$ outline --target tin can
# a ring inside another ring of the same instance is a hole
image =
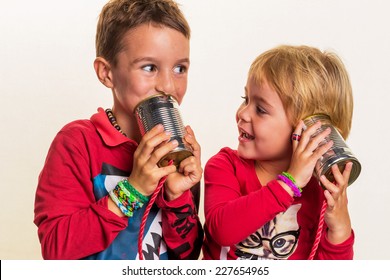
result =
[[[157,94],[144,100],[137,105],[135,109],[135,114],[141,134],[142,136],[149,131],[155,126],[159,124],[163,124],[165,131],[173,133],[169,141],[177,140],[178,146],[173,150],[162,158],[158,163],[159,167],[167,166],[171,159],[174,165],[179,166],[181,161],[188,157],[193,155],[193,149],[184,141],[185,129],[180,112],[178,103],[176,99],[170,95],[162,94]]]
[[[361,170],[361,164],[352,152],[341,135],[336,128],[332,125],[330,117],[324,114],[316,114],[308,117],[304,119],[304,124],[308,127],[315,124],[317,121],[321,121],[322,125],[313,136],[313,137],[319,133],[320,133],[329,127],[331,129],[331,133],[318,145],[323,145],[327,143],[332,140],[333,144],[331,148],[318,160],[315,167],[314,174],[319,181],[320,176],[325,175],[328,180],[332,182],[336,181],[335,180],[331,168],[332,165],[337,164],[341,172],[343,172],[345,168],[346,162],[352,162],[353,164],[348,184],[349,187],[352,183],[356,180],[360,174]]]

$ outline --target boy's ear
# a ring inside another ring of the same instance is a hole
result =
[[[109,88],[113,88],[112,74],[111,67],[110,63],[103,58],[101,57],[97,57],[94,62],[94,68],[97,76],[100,82],[104,85]]]

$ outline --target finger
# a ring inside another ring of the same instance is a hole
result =
[[[198,143],[196,139],[193,131],[191,127],[187,125],[186,129],[187,133],[184,137],[185,137],[185,141],[192,147],[193,151],[195,157],[200,161],[201,155],[201,147],[199,143]]]
[[[330,142],[326,141],[326,137],[331,133],[331,129],[329,128],[326,129],[320,133],[314,136],[312,136],[307,146],[307,150],[311,152],[313,152],[318,148],[323,146]]]
[[[162,167],[158,168],[159,176],[162,176],[159,178],[163,178],[164,176],[168,176],[168,175],[176,172],[177,170],[175,165],[169,165]]]
[[[295,128],[292,135],[292,141],[293,149],[294,151],[297,147],[299,143],[304,127],[305,126],[303,121],[301,119],[298,124]]]
[[[167,154],[178,146],[178,141],[176,140],[174,140],[158,146],[159,147],[155,149],[150,156],[148,163],[149,164],[152,166],[156,165],[161,159],[163,156],[167,155]]]
[[[312,138],[312,137],[317,131],[321,126],[321,122],[316,122],[316,123],[303,131],[301,137],[300,141],[301,145],[300,146],[303,151],[311,140]]]
[[[329,210],[333,210],[335,205],[335,201],[331,193],[327,190],[326,191],[325,189],[324,194],[327,204],[327,206]]]
[[[348,187],[348,184],[350,176],[352,170],[353,164],[352,162],[347,162],[347,165],[346,163],[345,168],[342,175],[343,175],[343,177]]]
[[[146,162],[150,157],[153,152],[157,147],[163,143],[167,142],[171,137],[171,132],[165,131],[164,131],[157,134],[153,133],[149,134],[145,134],[146,137],[142,139],[137,149],[137,154],[139,158],[142,162]],[[149,137],[152,135],[154,137]]]
[[[339,186],[340,186],[344,185],[345,181],[342,173],[341,173],[339,168],[337,164],[335,164],[331,166],[331,170],[334,178],[335,178],[335,183]]]
[[[333,197],[337,196],[339,192],[339,188],[332,182],[331,182],[327,179],[325,175],[322,175],[320,178],[320,180],[322,184],[325,188]]]
[[[325,144],[318,147],[314,150],[313,155],[314,160],[317,160],[321,158],[333,145],[333,141],[331,140]],[[310,148],[309,150],[311,150]]]
[[[196,156],[190,156],[181,161],[178,172],[185,174],[183,175],[187,175],[192,172],[193,172],[198,169],[201,169],[199,163],[199,161],[194,157]]]
[[[142,137],[142,141],[143,139],[145,142],[154,137],[158,134],[164,131],[164,126],[162,124],[158,124],[155,126]]]

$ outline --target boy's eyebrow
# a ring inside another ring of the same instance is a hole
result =
[[[133,61],[133,65],[134,64],[146,61],[150,62],[151,61],[155,61],[158,59],[151,57],[139,57],[141,58],[137,58]],[[189,58],[184,58],[177,60],[176,63],[190,63],[190,62]]]

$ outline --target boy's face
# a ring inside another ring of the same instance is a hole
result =
[[[277,92],[270,87],[265,80],[259,87],[252,79],[248,79],[245,91],[245,99],[243,103],[239,108],[237,112],[236,117],[239,133],[239,139],[238,152],[241,157],[249,159],[261,160],[285,160],[291,156],[291,140],[292,126],[289,121],[281,100]]]
[[[161,92],[174,96],[180,104],[182,102],[187,86],[187,74],[190,63],[189,58],[189,40],[181,33],[173,29],[165,27],[157,27],[150,24],[143,24],[129,31],[122,40],[125,47],[117,56],[117,65],[111,69],[114,98],[115,113],[117,118],[126,117],[123,115],[133,116],[133,112],[138,103],[146,98]]]

